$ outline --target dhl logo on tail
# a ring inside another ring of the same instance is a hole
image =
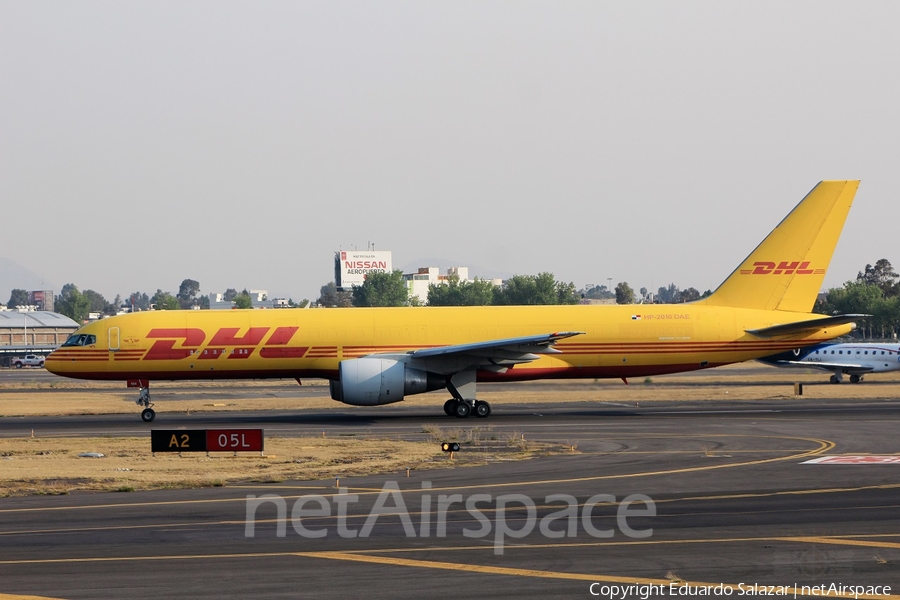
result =
[[[752,264],[753,269],[740,269],[740,275],[776,275],[789,274],[806,275],[823,274],[827,271],[824,268],[820,269],[809,269],[810,261],[799,262],[797,261],[792,262],[782,261],[778,263],[763,261],[757,261]]]

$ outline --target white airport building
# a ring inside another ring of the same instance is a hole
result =
[[[272,308],[286,308],[288,305],[288,300],[278,298],[269,300],[267,290],[247,290],[251,300],[251,308],[257,309]],[[229,310],[235,307],[233,300],[225,300],[225,294],[219,293],[213,293],[209,295],[210,304],[209,308],[213,310]]]
[[[421,267],[414,273],[404,274],[403,277],[407,284],[408,295],[410,299],[417,298],[420,304],[425,304],[428,299],[428,290],[430,285],[434,284],[436,285],[445,283],[454,275],[459,278],[460,283],[469,282],[469,278],[468,267],[450,267],[445,274],[441,274],[439,267]]]

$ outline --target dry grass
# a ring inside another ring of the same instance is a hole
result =
[[[446,437],[441,439],[463,441],[463,450],[450,461],[436,443],[406,441],[395,439],[303,438],[267,437],[265,457],[255,453],[210,453],[165,453],[151,454],[149,437],[67,438],[0,438],[0,495],[47,494],[63,494],[76,490],[132,491],[139,489],[156,489],[221,486],[237,482],[281,482],[287,480],[326,480],[395,472],[404,477],[408,468],[414,470],[479,465],[494,460],[517,460],[569,449],[545,444],[510,449],[504,444],[466,442],[464,433],[459,437]],[[81,453],[102,453],[104,458],[80,458]]]

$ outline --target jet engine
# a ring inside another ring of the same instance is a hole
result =
[[[406,395],[412,395],[445,388],[447,380],[444,376],[412,367],[407,363],[387,358],[366,357],[342,361],[339,365],[339,378],[330,382],[331,397],[346,404],[358,406],[370,406],[387,404],[402,401]]]

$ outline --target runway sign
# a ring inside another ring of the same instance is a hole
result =
[[[202,452],[225,451],[253,451],[262,452],[264,448],[264,435],[262,429],[235,429],[217,430],[151,430],[151,452]]]
[[[800,464],[827,464],[831,465],[838,464],[853,464],[857,465],[864,464],[895,464],[900,465],[900,456],[896,455],[848,455],[846,456],[827,456],[813,459],[806,461]]]

